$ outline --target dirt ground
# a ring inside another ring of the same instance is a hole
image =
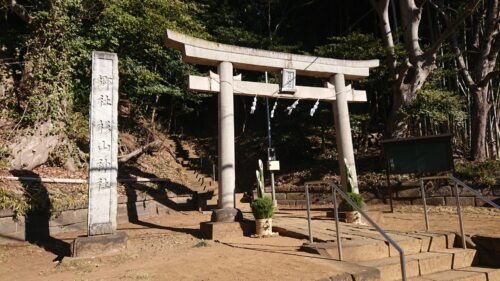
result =
[[[129,239],[128,249],[121,254],[91,259],[76,259],[64,257],[61,262],[56,261],[57,255],[36,245],[26,243],[9,246],[0,246],[0,280],[221,280],[313,280],[338,274],[344,270],[339,262],[299,251],[299,247],[306,241],[287,237],[259,238],[242,237],[215,242],[200,240],[199,235],[199,222],[209,220],[209,215],[194,212],[179,212],[147,220],[136,224],[129,223],[118,226],[120,230],[128,233]],[[376,219],[384,228],[402,230],[422,230],[424,225],[421,208],[409,206],[397,206],[394,213],[375,212],[387,209],[379,206],[370,208],[371,212],[380,214]],[[483,208],[466,208],[464,218],[466,232],[500,236],[500,212]],[[458,224],[452,207],[437,207],[430,210],[431,229],[457,231]],[[70,242],[79,233],[68,233],[54,237],[61,241]],[[295,214],[306,214],[302,211]]]

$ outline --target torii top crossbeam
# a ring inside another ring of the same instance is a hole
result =
[[[356,80],[369,76],[369,69],[379,66],[379,60],[343,60],[313,56],[309,56],[255,49],[212,42],[182,34],[171,30],[167,30],[165,36],[165,42],[166,46],[176,49],[182,52],[184,61],[189,63],[215,66],[224,61],[231,62],[235,68],[244,70],[277,72],[286,68],[295,69],[299,75],[330,78],[333,74],[344,74],[346,80]]]

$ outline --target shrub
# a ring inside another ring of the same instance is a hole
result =
[[[347,194],[350,199],[355,203],[358,208],[363,208],[364,206],[364,201],[361,195],[356,193],[348,192]],[[353,207],[344,199],[340,202],[339,206],[339,210],[344,211],[355,211],[354,207]]]
[[[497,184],[500,179],[500,161],[485,161],[483,162],[469,162],[461,163],[457,164],[456,169],[456,176],[462,180],[473,181],[476,185],[491,186]]]
[[[254,199],[251,203],[251,207],[253,215],[254,215],[255,219],[265,219],[272,218],[272,217],[274,213],[274,208],[273,203],[270,197],[266,196]]]

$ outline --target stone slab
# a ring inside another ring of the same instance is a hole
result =
[[[436,234],[431,237],[431,240],[428,251],[438,251],[444,249],[446,249],[448,244],[447,237],[448,236],[440,234]]]
[[[73,224],[81,222],[86,222],[87,220],[87,210],[85,209],[79,209],[77,210],[70,210],[64,211],[60,213],[49,221],[49,226],[61,226]]]
[[[430,188],[426,190],[426,196],[433,197],[437,197],[441,196],[442,197],[447,196],[451,196],[453,195],[450,186],[437,186],[439,187]]]
[[[0,218],[5,217],[12,217],[14,216],[14,212],[12,210],[8,209],[6,209],[0,208]]]
[[[444,197],[432,197],[430,198],[426,198],[426,203],[427,205],[436,206],[441,205],[445,205],[445,201]],[[422,205],[423,203],[421,198],[417,199],[416,199],[412,202],[415,204]]]
[[[287,194],[285,193],[275,193],[275,199],[278,200],[286,200]]]
[[[347,273],[342,273],[328,277],[322,278],[315,281],[353,281],[353,278],[351,274]]]
[[[453,254],[453,264],[452,268],[457,269],[467,267],[474,265],[476,255],[476,251],[477,250],[473,249],[451,248],[453,249],[445,249],[438,251],[444,253],[449,253]]]
[[[295,193],[296,192],[292,193],[288,193],[286,194],[286,198],[289,200],[304,200],[306,199],[306,195],[305,192]]]
[[[422,248],[422,245],[423,241],[419,239],[412,239],[408,238],[410,239],[398,240],[396,242],[403,250],[406,256],[408,254],[413,254],[420,253]],[[387,242],[389,246],[389,254],[391,257],[395,257],[399,256],[399,253],[395,247],[391,244]]]
[[[21,231],[5,234],[0,234],[0,245],[9,244],[14,244],[21,243],[25,242],[25,233],[24,229]]]
[[[493,207],[488,203],[486,202],[481,199],[476,197],[475,200],[475,206],[480,207]],[[496,196],[486,196],[486,198],[493,202],[497,204],[500,204],[500,197]]]
[[[407,197],[414,198],[421,197],[421,193],[420,188],[409,188],[411,189],[407,189],[399,190],[397,193],[397,197],[400,198],[409,198]]]
[[[460,197],[459,200],[461,206],[475,206],[475,197]],[[445,197],[446,203],[446,205],[451,206],[456,206],[456,198],[454,197]]]
[[[343,253],[343,259],[346,261],[350,261],[354,262],[372,260],[388,257],[389,255],[388,245],[384,241],[380,241],[369,239],[365,240],[355,240],[343,241],[342,245]],[[301,247],[301,250],[316,253],[335,259],[339,259],[337,244],[336,242],[328,242],[324,243],[318,243],[306,244]]]
[[[474,272],[468,271],[463,271],[449,270],[426,275],[416,279],[412,279],[412,281],[435,281],[439,280],[440,281],[490,281],[492,280],[487,280],[485,274],[481,273]]]
[[[17,222],[12,219],[12,217],[3,217],[5,218],[0,218],[0,227],[1,233],[9,233],[16,232],[17,230]]]
[[[49,226],[49,233],[52,235],[57,234],[62,232],[79,231],[85,231],[87,228],[87,222],[85,221],[82,222],[66,225]]]
[[[200,223],[200,230],[204,239],[213,240],[222,240],[228,238],[237,237],[248,236],[255,233],[255,221],[250,221],[244,220],[240,222],[204,222]]]
[[[418,239],[421,241],[421,248],[420,252],[426,252],[430,249],[429,248],[431,241],[431,236],[423,235],[419,233],[409,232],[411,233],[404,233],[409,237],[410,237]]]
[[[486,275],[488,281],[500,281],[500,268],[492,268],[476,266],[474,267],[467,267],[459,269],[458,271],[471,272],[484,273],[482,274]]]
[[[429,252],[427,253],[418,254],[421,258],[419,260],[420,275],[432,274],[436,272],[450,270],[452,267],[452,263],[453,255],[450,253],[439,253]]]
[[[126,249],[127,245],[128,237],[125,232],[118,232],[113,234],[86,236],[77,237],[73,242],[72,249],[72,257],[91,257],[114,254],[118,253]]]
[[[399,257],[390,257],[381,259],[369,261],[359,262],[359,264],[366,266],[377,268],[380,272],[380,280],[388,281],[399,280],[401,279],[401,265]],[[407,277],[412,277],[419,276],[419,263],[417,259],[406,259],[406,271]]]
[[[278,204],[280,208],[283,207],[294,207],[295,205],[295,200],[278,200]]]

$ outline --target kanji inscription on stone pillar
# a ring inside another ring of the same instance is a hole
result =
[[[118,148],[118,122],[117,118],[118,92],[118,58],[115,53],[111,53],[94,51],[92,54],[92,85],[90,103],[90,152],[89,175],[88,236],[114,233],[116,229],[117,197],[117,180],[118,162],[117,158]]]

